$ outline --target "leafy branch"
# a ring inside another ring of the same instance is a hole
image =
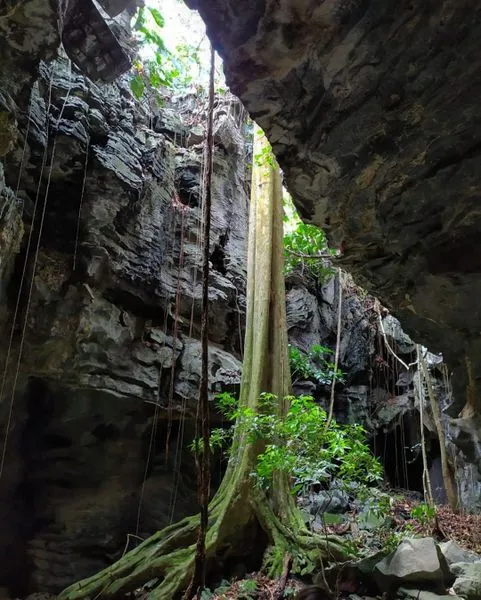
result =
[[[162,36],[162,30],[165,26],[165,20],[158,9],[150,7],[140,7],[134,28],[141,45],[147,45],[154,49],[154,57],[143,62],[139,60],[134,64],[134,74],[130,82],[131,91],[137,99],[141,98],[148,88],[154,93],[158,102],[162,104],[162,94],[160,90],[169,91],[189,88],[193,81],[192,72],[196,66],[200,71],[201,63],[200,59],[199,46],[195,47],[185,44],[176,45],[175,54],[167,49]]]
[[[319,283],[323,282],[335,273],[330,266],[328,261],[337,255],[337,251],[329,248],[327,243],[327,239],[323,230],[314,225],[302,222],[289,195],[285,195],[284,200],[284,208],[285,212],[284,225],[285,229],[284,238],[284,247],[285,269],[286,275],[297,268],[306,273]]]
[[[275,407],[278,401],[274,394],[261,394],[261,413],[255,413],[247,408],[239,409],[237,401],[231,394],[223,393],[216,397],[217,406],[225,418],[232,423],[240,420],[241,426],[249,442],[262,441],[265,449],[259,456],[254,476],[261,487],[268,488],[272,485],[274,472],[286,472],[291,478],[294,492],[298,493],[316,484],[327,486],[335,479],[347,486],[353,483],[360,485],[368,485],[378,482],[382,476],[382,468],[377,458],[373,456],[366,441],[366,432],[361,425],[341,425],[333,421],[327,429],[327,412],[309,396],[290,397],[290,407],[286,415],[282,417],[275,415]],[[232,443],[232,427],[215,429],[211,433],[211,450],[223,448],[228,450]],[[194,440],[190,448],[197,449],[201,444],[201,440]]]
[[[345,373],[340,369],[336,369],[335,364],[328,358],[334,353],[331,349],[321,345],[317,344],[312,346],[309,352],[305,353],[295,346],[291,345],[288,346],[289,358],[292,378],[293,382],[300,380],[313,380],[322,385],[331,385],[334,378],[341,383],[345,383]]]

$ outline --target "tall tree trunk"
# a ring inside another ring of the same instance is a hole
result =
[[[420,352],[420,370],[426,384],[429,399],[440,446],[440,456],[444,485],[449,505],[452,509],[457,509],[458,505],[458,500],[453,475],[448,460],[446,449],[446,438],[444,428],[441,419],[439,403],[436,400],[431,377],[423,356]]]
[[[256,127],[254,135],[254,157],[249,229],[247,290],[247,320],[243,370],[238,407],[258,411],[260,392],[273,392],[279,397],[278,409],[281,413],[287,410],[286,397],[290,390],[283,263],[283,223],[281,182],[279,169],[263,133]],[[272,496],[266,497],[254,483],[251,475],[256,465],[260,447],[251,441],[240,424],[235,425],[230,457],[224,478],[209,506],[209,525],[205,539],[205,553],[207,569],[221,566],[226,559],[242,557],[247,537],[251,537],[252,526],[261,526],[276,551],[271,553],[268,569],[270,575],[281,575],[285,553],[294,549],[296,555],[320,562],[325,554],[338,558],[346,554],[339,539],[322,537],[308,531],[290,493],[288,477],[284,474],[276,474]],[[154,579],[155,583],[149,595],[150,600],[168,600],[176,598],[186,588],[194,569],[195,542],[199,524],[199,516],[192,516],[159,532],[99,574],[71,586],[59,595],[60,600],[94,599],[99,593],[104,598],[118,598]]]
[[[419,402],[420,422],[421,447],[423,468],[423,472],[422,476],[424,496],[425,502],[430,506],[434,506],[431,483],[429,473],[426,450],[424,423],[424,393],[421,374],[421,364],[422,358],[420,344],[416,345],[418,371],[415,375],[417,386]]]

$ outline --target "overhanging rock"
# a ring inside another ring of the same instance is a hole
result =
[[[481,228],[479,168],[481,164],[481,115],[477,106],[481,90],[481,60],[478,47],[481,30],[481,6],[468,1],[326,0],[322,2],[290,0],[188,0],[190,6],[198,9],[208,25],[208,33],[223,57],[228,83],[268,135],[285,174],[287,184],[303,216],[326,229],[332,245],[344,251],[343,265],[365,286],[393,310],[411,336],[435,351],[442,351],[454,371],[458,412],[466,399],[465,389],[470,388],[470,402],[481,397],[477,390],[481,376],[481,255],[478,250]]]
[[[62,40],[68,55],[75,64],[88,76],[92,79],[101,79],[105,81],[112,81],[130,68],[131,64],[130,56],[100,12],[93,0],[86,0],[78,1],[70,0],[63,21]],[[127,0],[101,2],[111,15],[116,15],[130,5],[135,6],[135,2]]]

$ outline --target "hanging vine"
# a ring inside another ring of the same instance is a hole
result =
[[[436,398],[430,373],[426,365],[425,357],[420,352],[419,357],[420,373],[425,383],[429,399],[434,422],[439,442],[441,466],[444,485],[449,505],[453,509],[457,509],[458,503],[457,494],[453,477],[448,460],[446,446],[446,438],[444,429],[441,418],[439,403]]]
[[[420,418],[420,424],[421,446],[423,470],[422,478],[424,495],[425,502],[431,507],[434,506],[433,496],[428,466],[427,457],[425,437],[424,418],[424,391],[422,383],[421,372],[419,368],[415,375],[416,383],[416,387],[418,395]],[[416,347],[417,363],[419,364],[421,360],[421,348],[418,343]]]
[[[51,152],[50,163],[47,172],[47,179],[39,221],[30,282],[26,291],[26,305],[19,346],[14,368],[14,372],[10,395],[8,414],[0,462],[0,481],[3,475],[8,445],[10,430],[12,423],[15,399],[22,359],[31,302],[46,213],[58,138],[54,135]],[[42,176],[47,165],[48,150],[50,138],[49,133],[49,117],[52,99],[53,72],[50,73],[48,99],[46,111],[46,135],[45,146],[34,205],[31,227],[29,233],[22,272],[12,322],[6,358],[5,360],[0,395],[0,404],[3,400],[6,385],[15,331],[30,258],[30,254],[39,204]],[[71,80],[55,125],[55,134],[56,134],[72,89],[72,78]]]
[[[336,377],[338,370],[340,350],[341,332],[342,310],[342,285],[343,287],[342,272],[340,268],[338,270],[338,312],[337,325],[336,346],[335,353],[334,372],[331,384],[330,403],[328,417],[326,424],[326,428],[329,426],[333,418],[334,408],[335,393]]]
[[[212,171],[213,167],[213,120],[214,96],[215,50],[211,44],[209,97],[205,145],[205,169],[203,181],[203,220],[202,243],[203,256],[202,273],[201,335],[201,372],[197,413],[196,420],[196,439],[202,437],[202,453],[198,445],[196,456],[196,460],[198,475],[198,487],[200,510],[200,524],[196,550],[194,570],[191,581],[185,595],[186,600],[194,595],[198,595],[205,586],[206,566],[206,534],[207,536],[211,472],[210,472],[209,386],[208,333],[209,301],[209,271],[210,249]]]

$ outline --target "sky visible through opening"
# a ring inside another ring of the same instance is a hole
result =
[[[161,35],[167,49],[175,56],[178,45],[185,45],[198,49],[200,68],[195,66],[192,73],[193,82],[201,85],[206,89],[208,85],[210,62],[210,42],[207,36],[205,24],[197,11],[189,9],[182,0],[146,0],[145,6],[158,9],[165,20],[165,25],[161,31]],[[223,72],[222,61],[216,52],[216,87],[226,87]],[[150,58],[155,51],[151,48],[144,46],[140,53],[143,58]],[[151,17],[147,14],[148,22],[152,23]]]

